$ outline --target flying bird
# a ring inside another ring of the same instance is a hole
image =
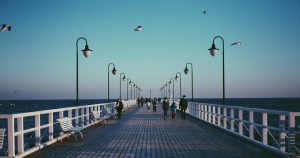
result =
[[[237,45],[241,45],[241,42],[235,42],[230,45],[232,46]]]
[[[205,10],[204,9],[203,14],[206,14],[208,12]]]
[[[138,25],[140,26],[138,26],[133,30],[136,31],[142,31],[143,30],[142,26]]]
[[[12,93],[16,94],[18,91],[19,90],[16,90]]]
[[[13,25],[7,24],[2,24],[2,27],[0,31],[1,32],[5,31],[7,28],[9,32],[10,31],[12,26]]]

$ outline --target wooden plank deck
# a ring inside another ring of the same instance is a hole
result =
[[[170,113],[167,121],[163,120],[161,105],[156,113],[152,112],[147,112],[145,105],[144,107],[135,109],[131,111],[124,112],[122,120],[107,120],[108,126],[96,125],[83,130],[84,139],[76,143],[72,137],[61,142],[58,142],[50,146],[44,148],[26,157],[34,158],[53,157],[53,158],[64,157],[78,157],[82,158],[99,157],[167,157],[190,158],[194,157],[201,158],[275,158],[280,157],[233,136],[196,119],[189,117],[183,122],[180,118],[180,114],[177,112],[177,120],[173,121],[170,118]]]

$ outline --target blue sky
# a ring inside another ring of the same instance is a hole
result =
[[[300,44],[300,0],[294,0],[283,1],[277,0],[228,1],[220,0],[208,0],[204,1],[194,0],[102,0],[77,1],[47,0],[43,1],[35,0],[0,0],[0,24],[9,23],[13,25],[12,32],[0,32],[0,99],[70,99],[75,98],[76,52],[76,38],[83,37],[87,38],[93,53],[88,59],[80,53],[79,60],[79,98],[107,98],[107,65],[112,61],[118,70],[118,75],[111,77],[111,97],[116,99],[119,95],[119,72],[123,72],[143,89],[143,96],[149,96],[150,87],[154,96],[160,96],[159,88],[179,71],[182,73],[182,91],[189,97],[191,93],[190,75],[184,75],[183,70],[187,62],[193,63],[194,71],[194,97],[207,98],[217,98],[222,96],[222,56],[221,51],[213,58],[206,49],[211,47],[212,39],[219,34],[225,41],[225,59],[226,97],[300,97],[300,52],[297,48]],[[132,30],[138,25],[142,25],[144,29],[141,33]],[[242,41],[242,46],[229,46],[234,41]],[[126,96],[126,82],[122,82],[123,96]],[[178,91],[179,82],[175,82],[175,96],[178,96]],[[216,40],[216,46],[221,49],[222,45],[221,40]],[[80,41],[79,49],[84,49],[84,41]],[[207,14],[202,14],[203,10],[207,10]],[[15,89],[19,91],[14,94]]]

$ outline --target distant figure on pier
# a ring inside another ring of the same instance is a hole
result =
[[[137,99],[138,107],[139,107],[141,100],[140,98]]]
[[[150,107],[151,103],[150,102],[150,98],[146,98],[145,101],[146,99],[145,103],[146,101],[147,111],[150,112]]]
[[[166,97],[165,97],[163,101],[163,105],[162,103],[163,107],[164,115],[164,120],[167,120],[167,113],[169,109],[169,102]]]
[[[183,97],[180,101],[179,104],[179,106],[181,110],[181,114],[182,120],[185,120],[186,114],[186,110],[188,106],[188,101],[187,103],[186,97],[184,94]]]
[[[144,103],[144,98],[142,96],[140,100],[141,106],[142,108]]]
[[[157,102],[158,104],[157,98],[154,98],[153,103],[152,101],[153,108],[153,112],[156,112],[157,106]]]
[[[123,108],[123,103],[121,99],[122,98],[118,99],[118,101],[117,101],[115,109],[117,110],[119,119],[121,119],[121,115]]]
[[[172,105],[171,105],[172,119],[172,120],[176,120],[176,111],[177,107],[175,102],[173,101]]]

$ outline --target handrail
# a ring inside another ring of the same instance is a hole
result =
[[[251,142],[273,151],[281,155],[286,157],[290,156],[299,155],[300,153],[295,144],[297,131],[295,130],[298,125],[296,127],[296,118],[300,117],[300,112],[293,112],[273,110],[264,109],[252,108],[237,106],[233,106],[221,105],[205,103],[189,102],[187,111],[186,111],[189,115],[213,125],[235,135],[239,136]],[[272,125],[268,125],[268,117],[275,117],[280,121],[277,123],[272,123]],[[248,132],[243,132],[245,128]],[[233,116],[237,113],[238,117]],[[272,139],[268,139],[269,135]],[[261,136],[257,138],[256,135]],[[244,118],[245,115],[248,118]]]
[[[75,126],[86,128],[93,124],[93,123],[89,118],[91,111],[97,111],[103,114],[102,110],[106,107],[109,108],[114,108],[116,103],[117,102],[106,103],[86,105],[79,106],[45,110],[13,114],[0,114],[0,119],[5,121],[0,121],[0,127],[6,126],[1,122],[7,122],[7,137],[8,155],[0,155],[0,157],[6,156],[9,157],[23,157],[40,149],[51,144],[55,143],[56,141],[65,137],[62,133],[56,133],[59,135],[55,137],[55,131],[58,131],[59,127],[55,125],[59,123],[56,120],[57,118],[68,117],[75,122]],[[25,141],[25,134],[32,133],[30,132],[34,132],[35,139],[35,146],[27,149],[28,145]],[[136,104],[136,100],[126,100],[128,101],[123,101],[124,105],[124,109],[130,109]],[[41,142],[42,138],[45,138],[45,130],[49,132],[46,142]],[[34,117],[34,122],[23,121],[28,117]],[[29,124],[33,124],[33,128],[31,125],[29,128],[24,129],[24,127],[28,126]],[[47,121],[44,120],[47,115]],[[16,145],[15,140],[18,140]],[[67,112],[67,115],[64,114]]]

